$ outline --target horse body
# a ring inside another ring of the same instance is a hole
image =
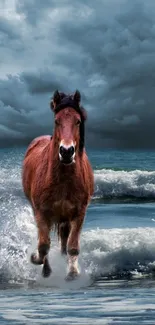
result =
[[[84,149],[81,151],[77,150],[71,155],[72,149],[67,143],[75,143],[75,147],[79,146],[77,134],[77,126],[74,133],[73,128],[74,124],[69,121],[77,116],[73,109],[66,107],[63,111],[59,113],[61,120],[65,122],[68,116],[68,127],[64,133],[65,126],[62,128],[63,132],[63,144],[67,144],[60,151],[62,140],[57,128],[54,132],[53,137],[47,136],[43,136],[36,139],[31,143],[26,153],[23,166],[23,186],[25,194],[32,206],[38,229],[38,248],[39,256],[32,254],[31,261],[36,264],[44,264],[43,269],[43,275],[48,276],[51,270],[48,261],[47,256],[50,246],[50,231],[57,227],[59,237],[61,241],[61,252],[68,255],[68,261],[69,269],[68,276],[73,277],[78,274],[78,269],[77,260],[79,252],[79,239],[80,233],[84,219],[87,206],[93,193],[94,186],[94,182],[92,169]],[[71,130],[74,134],[73,141],[70,140],[71,134]],[[72,160],[71,163],[67,163],[71,156]],[[66,163],[61,163],[63,158]],[[62,151],[63,156],[59,155]]]

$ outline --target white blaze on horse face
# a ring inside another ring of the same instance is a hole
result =
[[[68,150],[70,147],[74,147],[75,149],[75,144],[72,140],[70,143],[65,143],[65,140],[61,140],[60,144],[59,145],[59,149],[61,146],[65,148],[64,149]]]

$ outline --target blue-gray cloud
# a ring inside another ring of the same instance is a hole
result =
[[[140,147],[154,147],[155,130],[154,126],[155,114],[155,54],[155,4],[153,0],[131,0],[87,1],[76,1],[66,0],[63,4],[55,0],[42,1],[34,0],[18,0],[15,7],[11,8],[10,16],[6,9],[0,21],[0,37],[1,47],[0,58],[1,66],[0,89],[0,145],[25,143],[38,135],[52,132],[52,114],[49,107],[49,101],[53,91],[57,88],[66,92],[71,92],[77,88],[81,91],[84,105],[88,111],[87,134],[87,143],[103,146]]]

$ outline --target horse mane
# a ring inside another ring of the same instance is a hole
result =
[[[87,118],[87,114],[85,109],[80,104],[81,96],[79,91],[78,90],[73,94],[66,94],[62,92],[58,92],[58,90],[56,90],[54,94],[52,100],[51,98],[50,106],[55,115],[62,110],[67,107],[71,107],[72,108],[79,114],[81,118],[80,129],[80,134],[79,151],[82,152],[83,152],[85,139],[85,121]]]

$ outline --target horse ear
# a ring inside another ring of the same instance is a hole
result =
[[[53,111],[55,110],[56,106],[60,103],[61,99],[60,93],[59,93],[57,89],[54,93],[53,97],[50,103],[50,106]]]
[[[73,98],[75,102],[79,105],[80,105],[81,97],[81,95],[79,91],[77,89],[76,92],[74,94]]]

